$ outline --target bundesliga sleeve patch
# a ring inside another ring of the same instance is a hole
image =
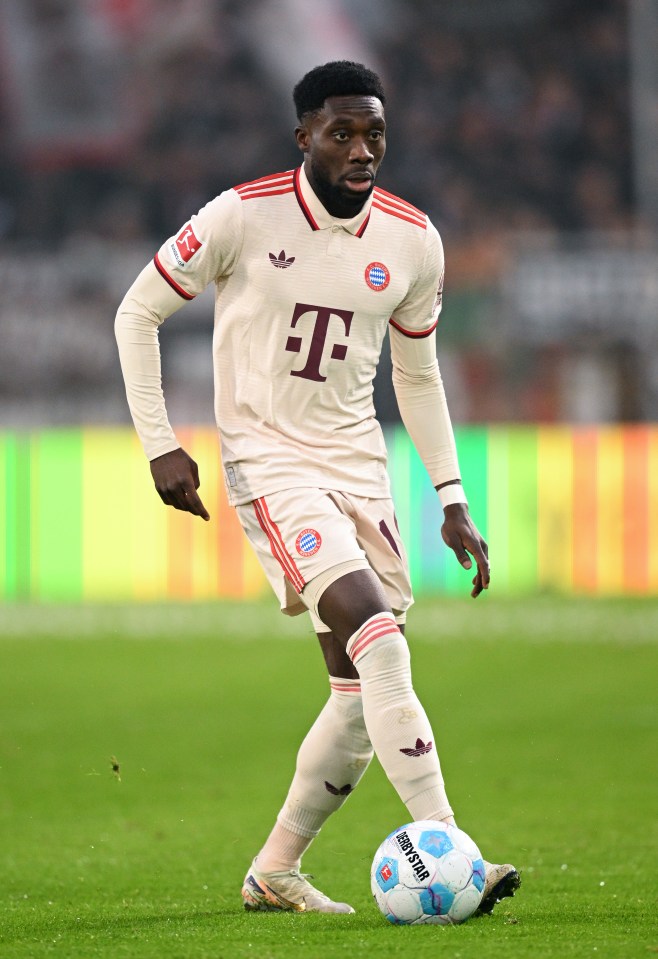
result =
[[[309,528],[303,530],[298,536],[295,544],[298,554],[305,557],[314,555],[318,552],[322,544],[322,540],[320,534],[315,530]]]
[[[170,245],[170,249],[175,260],[179,267],[184,267],[198,251],[202,245],[201,241],[197,238],[190,222],[184,226],[175,240]]]
[[[365,274],[365,281],[369,288],[375,291],[382,291],[388,287],[390,280],[390,274],[388,269],[383,263],[377,262],[372,262],[366,267]]]

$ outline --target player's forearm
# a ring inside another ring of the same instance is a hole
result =
[[[433,485],[438,486],[461,478],[452,426],[443,385],[438,366],[435,362],[431,367],[413,373],[394,366],[393,382],[402,420],[419,455],[428,472]]]
[[[460,474],[454,436],[442,380],[436,358],[436,343],[434,335],[416,338],[405,336],[391,332],[391,350],[393,366],[393,382],[402,419],[435,487],[460,479]]]
[[[161,368],[158,329],[159,324],[180,305],[167,290],[159,277],[153,275],[152,268],[147,267],[131,287],[119,308],[115,323],[115,332],[130,411],[139,437],[147,456],[151,460],[180,446],[168,421],[161,383]]]

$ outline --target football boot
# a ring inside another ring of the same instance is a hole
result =
[[[257,867],[257,861],[255,858],[243,882],[242,894],[245,910],[250,911],[280,911],[334,913],[351,914],[355,911],[349,904],[334,901],[313,886],[308,880],[308,876],[295,869],[277,872],[261,872]]]
[[[504,898],[513,897],[521,882],[520,876],[515,867],[510,864],[499,865],[490,863],[485,861],[485,883],[481,902],[475,915],[487,914],[491,913],[496,905]]]

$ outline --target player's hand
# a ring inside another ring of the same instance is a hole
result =
[[[488,589],[490,580],[490,570],[488,558],[488,546],[477,530],[464,503],[446,505],[444,512],[444,522],[441,529],[442,537],[447,546],[452,549],[461,565],[466,569],[471,569],[473,564],[469,552],[477,564],[477,572],[473,580],[473,589],[470,594],[475,599],[484,589]]]
[[[164,503],[180,510],[187,511],[208,521],[210,517],[197,492],[200,484],[197,464],[181,447],[168,453],[161,455],[150,462],[151,471],[157,492]]]

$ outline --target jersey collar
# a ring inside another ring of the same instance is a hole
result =
[[[300,207],[306,219],[313,230],[322,230],[338,226],[357,237],[363,236],[369,221],[373,196],[372,191],[363,207],[355,217],[348,219],[342,219],[331,216],[320,201],[311,187],[302,164],[294,173],[294,182],[295,194]]]

